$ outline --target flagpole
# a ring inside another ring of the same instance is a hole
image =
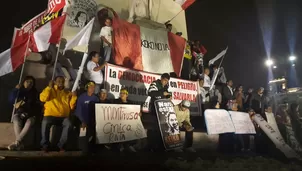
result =
[[[19,85],[20,85],[22,81],[22,77],[24,72],[25,65],[27,53],[30,40],[30,35],[27,42],[26,49],[24,54],[24,58],[21,70],[19,79],[18,84]],[[17,102],[19,94],[20,91],[18,89],[17,95],[14,102],[12,114],[11,118],[11,122],[13,122],[13,118],[15,111],[15,106]]]
[[[57,52],[56,54],[55,61],[54,65],[53,72],[51,80],[53,80],[56,72],[56,68],[59,54],[60,50],[61,43],[62,41],[62,37],[65,24],[65,21],[64,23],[61,30],[60,36],[60,40],[58,46]],[[67,8],[67,6],[65,6],[62,13],[64,15],[68,15],[66,14]]]
[[[87,59],[88,55],[87,52],[88,54],[88,48],[89,44],[86,48],[86,49],[83,56],[81,64],[77,73],[77,76],[72,89],[72,92],[76,91],[76,90],[78,86],[78,82],[80,81],[82,73],[83,73],[84,65]]]
[[[169,20],[167,20],[169,21],[165,23],[168,23],[170,22],[177,17],[182,11],[185,11],[183,9],[179,12],[173,17]]]

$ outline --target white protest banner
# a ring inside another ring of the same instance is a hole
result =
[[[143,27],[140,27],[141,38],[142,44],[142,62],[144,67],[143,70],[146,71],[157,73],[172,72],[174,72],[173,66],[172,64],[170,50],[167,31],[151,29]]]
[[[256,134],[255,127],[251,120],[249,115],[248,113],[233,111],[229,111],[229,112],[231,116],[232,121],[235,128],[235,133],[238,134]]]
[[[106,83],[105,84],[106,88],[109,92],[109,94],[113,94],[114,98],[118,98],[120,89],[124,86],[128,90],[129,94],[129,100],[133,101],[137,104],[143,104],[143,111],[148,112],[150,98],[148,98],[147,91],[151,83],[155,80],[160,79],[160,75],[156,74],[148,73],[149,72],[131,70],[127,68],[122,67],[108,64],[105,71],[105,79]],[[198,83],[196,82],[189,81],[175,78],[171,78],[169,82],[169,92],[172,92],[172,101],[174,105],[178,104],[183,100],[189,100],[191,103],[190,111],[191,115],[200,115],[200,107],[198,102],[199,98],[198,93]]]
[[[253,119],[273,142],[279,150],[283,152],[287,158],[296,158],[301,160],[300,156],[288,145],[285,142],[282,136],[269,125],[261,115],[257,114],[253,117]]]
[[[208,135],[215,134],[230,133],[234,133],[235,131],[235,129],[231,118],[229,113],[225,110],[221,109],[209,109],[205,110],[205,119],[207,130]]]
[[[96,144],[105,144],[109,143],[124,142],[139,139],[147,137],[139,115],[140,111],[140,105],[130,105],[108,104],[95,104],[96,112],[95,110],[96,118]]]

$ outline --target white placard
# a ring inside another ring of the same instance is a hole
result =
[[[205,120],[207,128],[207,132],[209,135],[214,134],[230,133],[234,133],[235,131],[232,120],[229,113],[225,110],[221,109],[209,109],[205,110]]]
[[[265,120],[261,115],[257,114],[253,117],[253,119],[273,142],[279,150],[283,152],[287,158],[296,158],[301,160],[300,156],[287,144],[285,142],[283,138],[280,133],[274,130]]]
[[[256,134],[255,127],[251,120],[249,115],[248,113],[233,111],[229,111],[229,112],[231,116],[232,121],[235,128],[235,133],[238,134]]]
[[[109,94],[114,96],[114,98],[118,98],[120,89],[124,86],[128,89],[129,95],[129,99],[133,101],[137,104],[143,104],[143,111],[148,113],[150,97],[148,99],[147,91],[151,83],[155,80],[160,79],[160,75],[141,71],[130,70],[130,69],[109,64],[106,67],[105,77],[106,83],[105,85],[107,90],[109,91]],[[169,92],[172,92],[172,101],[174,105],[178,104],[183,100],[189,100],[191,103],[190,114],[197,116],[201,114],[200,106],[198,104],[199,98],[198,91],[199,89],[198,82],[189,81],[175,78],[171,78],[169,82]]]
[[[139,115],[140,111],[140,105],[130,105],[108,104],[96,104],[95,106],[96,112],[95,110],[96,118],[96,144],[106,144],[111,143],[124,142],[144,138],[146,137],[146,133],[143,126]]]

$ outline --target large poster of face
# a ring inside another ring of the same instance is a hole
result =
[[[74,27],[81,28],[83,27],[96,15],[97,11],[97,3],[93,0],[73,0],[73,2],[68,11],[67,24],[70,27]]]
[[[180,136],[179,126],[176,114],[174,110],[174,106],[170,99],[162,99],[154,102],[158,120],[159,126],[161,132],[163,143],[166,149],[169,150],[180,147],[182,146],[182,142]]]

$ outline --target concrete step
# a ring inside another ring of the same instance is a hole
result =
[[[217,150],[218,140],[218,135],[208,135],[204,132],[194,132],[193,137],[193,147],[198,150],[213,151]],[[0,123],[0,148],[6,148],[11,142],[15,141],[15,137],[12,123]],[[36,124],[35,129],[33,129],[25,139],[24,145],[29,147],[38,148],[39,146],[40,136],[41,138],[40,126]],[[57,142],[59,137],[60,137],[60,129],[57,130],[53,140],[53,144],[57,144],[54,142]],[[143,148],[146,144],[146,139],[139,141],[138,148]],[[70,145],[75,146],[76,137],[72,134],[71,133],[71,140],[68,141],[73,143]],[[185,138],[185,132],[181,132],[181,137],[183,141]]]

